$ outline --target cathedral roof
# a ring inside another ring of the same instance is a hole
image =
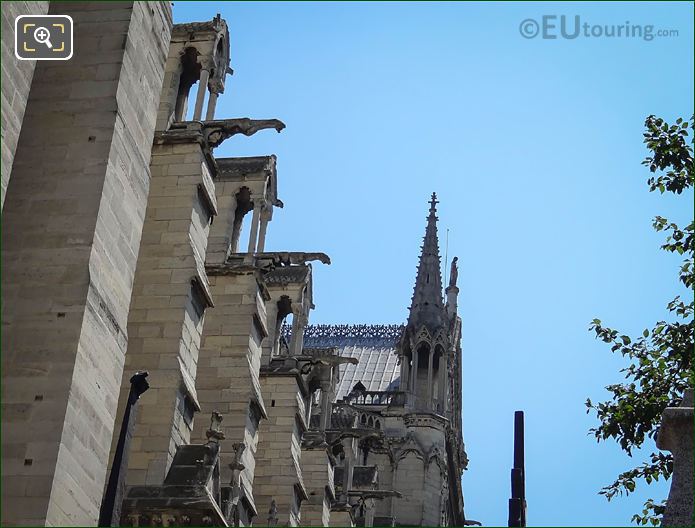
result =
[[[336,401],[346,397],[358,382],[362,383],[367,391],[376,391],[397,390],[400,371],[400,367],[396,353],[396,345],[388,346],[369,346],[364,345],[347,345],[339,348],[339,354],[343,357],[355,357],[358,361],[358,365],[348,364],[340,365],[339,381],[336,393]]]
[[[396,349],[404,329],[404,325],[376,325],[360,324],[358,325],[308,325],[304,334],[304,347],[309,348],[336,347],[340,356],[358,358],[358,364],[341,364],[339,368],[339,382],[336,394],[336,400],[340,400],[350,392],[357,382],[361,382],[367,391],[397,390],[400,371]],[[289,327],[284,327],[285,337],[289,339]]]

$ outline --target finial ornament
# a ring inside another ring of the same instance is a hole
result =
[[[437,213],[436,212],[436,205],[440,202],[437,200],[437,196],[435,192],[433,192],[431,197],[430,204],[430,208],[429,213],[430,211],[430,216],[432,216]]]

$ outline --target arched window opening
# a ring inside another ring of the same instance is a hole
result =
[[[236,200],[236,207],[232,235],[232,253],[240,253],[239,243],[242,236],[242,231],[251,231],[247,225],[245,230],[244,227],[244,218],[247,213],[253,209],[253,203],[251,199],[251,193],[248,187],[242,187],[235,196]],[[248,233],[245,233],[245,237],[248,238]]]
[[[216,48],[215,57],[214,55],[216,65],[220,65],[223,69],[225,66],[225,42],[224,38],[220,38],[217,43]],[[216,75],[220,78],[224,77],[225,72],[219,72],[219,75],[217,75],[217,68],[213,67],[210,75],[213,79]]]
[[[285,338],[281,339],[279,348],[278,353],[280,355],[289,355],[291,348],[291,341],[296,337],[291,334],[289,340]],[[284,315],[281,321],[281,327],[291,330],[293,327],[294,315],[291,311]]]
[[[282,334],[283,332],[283,327],[286,323],[287,316],[292,313],[291,310],[291,301],[289,297],[284,294],[277,302],[277,314],[275,324],[275,335],[273,347],[271,354],[271,358],[280,354],[282,346],[283,344],[286,348],[289,346]]]
[[[417,363],[417,370],[427,369],[428,367],[430,348],[427,343],[422,343],[418,346]]]
[[[198,94],[201,89],[204,90],[203,100],[202,104],[202,108],[205,108],[208,103],[209,105],[209,99],[210,93],[207,85],[201,85],[199,81],[195,86],[191,86],[189,100],[196,102],[198,98]],[[193,105],[187,106],[185,120],[189,121],[195,118],[193,114],[194,112]],[[199,121],[203,119],[202,115]]]
[[[198,81],[200,77],[201,65],[197,63],[198,52],[196,48],[192,47],[188,47],[184,51],[181,57],[181,71],[175,107],[174,121],[182,121],[186,120],[188,111],[188,104],[191,87]]]

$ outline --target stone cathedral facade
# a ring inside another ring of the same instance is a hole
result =
[[[276,156],[216,158],[216,147],[267,130],[281,131],[285,125],[277,119],[228,118],[215,113],[230,73],[230,33],[224,19],[173,25],[170,2],[3,2],[2,292],[2,525],[95,526],[110,495],[109,524],[132,526],[398,526],[465,525],[461,477],[467,463],[462,434],[461,320],[457,313],[457,267],[453,262],[450,282],[444,291],[437,235],[436,196],[431,199],[408,320],[404,326],[334,326],[309,324],[313,293],[312,266],[331,263],[326,254],[265,247],[274,209],[282,206]],[[75,54],[69,62],[18,62],[11,53],[15,15],[70,14],[75,24]],[[131,376],[147,371],[149,388],[136,402],[131,395]]]

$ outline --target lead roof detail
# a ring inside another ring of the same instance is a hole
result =
[[[304,348],[314,348],[333,347],[338,348],[338,354],[343,357],[355,357],[359,364],[342,364],[339,368],[339,381],[336,391],[336,400],[340,400],[347,395],[358,382],[362,383],[367,391],[375,391],[398,390],[400,368],[396,351],[405,326],[396,324],[386,325],[357,324],[353,325],[337,325],[321,324],[307,326],[304,335]],[[283,335],[288,341],[291,337],[290,327],[284,326]]]

